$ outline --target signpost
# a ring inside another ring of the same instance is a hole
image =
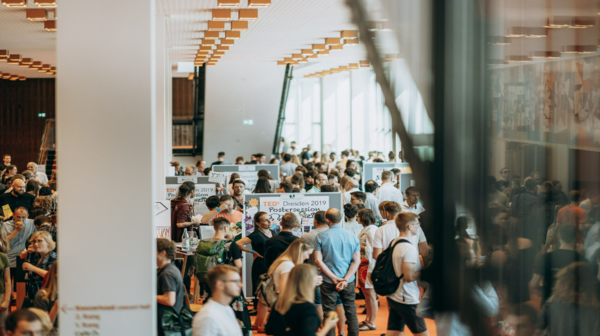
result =
[[[399,189],[403,192],[407,188],[414,185],[414,179],[412,175],[412,171],[408,163],[364,163],[363,168],[362,185],[364,190],[365,183],[370,180],[375,180],[380,186],[382,182],[380,177],[384,171],[390,171],[395,168],[398,168],[400,171],[400,185]],[[396,181],[396,176],[394,176],[394,184]]]
[[[212,170],[216,172],[221,172],[226,173],[228,177],[227,182],[232,173],[238,173],[241,179],[243,179],[247,182],[245,186],[246,190],[253,191],[258,180],[257,172],[261,170],[266,170],[270,173],[274,180],[280,182],[280,169],[279,165],[273,164],[261,164],[257,165],[216,165],[212,166]]]

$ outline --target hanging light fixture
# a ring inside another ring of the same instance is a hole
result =
[[[241,33],[238,31],[226,31],[225,33],[225,37],[226,39],[230,39],[235,40],[240,38],[241,37]]]
[[[26,79],[26,77],[25,76],[21,76],[17,79],[20,81],[25,81]]]
[[[207,45],[211,46],[216,44],[216,40],[214,39],[203,39],[201,43],[201,45]]]
[[[27,9],[26,10],[26,18],[30,21],[46,21],[47,19],[47,13],[46,9],[40,8],[29,8]]]
[[[208,21],[208,31],[223,31],[225,28],[225,22],[223,21]]]
[[[54,7],[57,5],[55,1],[56,0],[35,0],[34,3],[36,6],[41,7]]]
[[[23,58],[19,64],[20,67],[29,67],[29,65],[33,62],[31,58]]]
[[[360,67],[368,67],[370,66],[370,62],[366,60],[361,60],[363,61],[359,61]]]
[[[8,59],[9,55],[9,51],[7,50],[0,50],[0,61],[6,61]]]
[[[27,6],[26,1],[27,0],[2,0],[2,4],[7,7],[25,7]]]
[[[343,40],[344,45],[358,45],[359,43],[359,39],[357,38],[348,38]]]
[[[11,75],[9,79],[12,81],[15,81],[19,79],[19,76],[17,75]]]
[[[283,61],[277,61],[277,65],[287,65],[287,62]]]
[[[41,70],[50,70],[51,68],[52,67],[48,64],[43,64],[41,68]]]
[[[318,50],[318,55],[329,55],[330,51],[328,50],[320,50],[319,52]]]
[[[10,79],[11,75],[12,74],[7,73],[3,73],[2,75],[2,79]]]
[[[524,37],[526,34],[526,27],[516,26],[518,27],[512,27],[507,35],[504,36],[506,37]]]
[[[218,31],[204,31],[204,37],[202,37],[206,40],[211,39],[211,40],[215,40],[220,38],[220,35]]]
[[[313,50],[318,51],[326,50],[326,45],[324,44],[313,44],[312,47]]]
[[[8,64],[19,64],[22,58],[21,55],[17,54],[11,54],[13,55],[9,55],[8,60]]]
[[[543,27],[527,27],[526,31],[525,32],[525,37],[528,38],[537,38],[546,37],[548,34],[547,29]]]
[[[231,19],[231,9],[224,9],[220,8],[222,9],[212,9],[212,20],[215,21],[230,21]]]
[[[290,57],[294,60],[299,60],[304,58],[302,54],[292,54],[292,57]]]
[[[343,50],[343,45],[330,45],[329,48],[329,50]]]
[[[592,53],[596,52],[598,47],[595,45],[568,45],[563,47],[562,53],[566,53],[585,54]]]
[[[358,31],[354,30],[344,30],[346,31],[341,31],[340,36],[340,38],[344,39],[351,38],[357,38],[358,36]]]
[[[257,20],[258,16],[258,10],[256,9],[249,8],[245,9],[240,9],[238,13],[238,20],[247,21],[253,21]]]
[[[221,7],[221,8],[225,7],[234,8],[238,7],[240,4],[240,0],[218,0],[217,7]]]
[[[225,39],[221,40],[221,45],[224,46],[230,46],[234,45],[234,40],[228,39]]]
[[[231,21],[231,31],[244,31],[248,30],[248,21]]]
[[[359,69],[359,64],[357,63],[351,63],[350,62],[349,67],[351,70]]]
[[[506,62],[513,63],[522,63],[531,62],[531,58],[529,56],[525,55],[509,55],[506,60]]]
[[[341,39],[339,38],[326,38],[325,40],[325,44],[328,45],[340,45],[341,43]]]
[[[306,55],[305,56],[309,55],[313,55],[314,53],[312,49],[302,49],[301,51],[302,55]]]
[[[253,8],[264,8],[268,7],[271,3],[271,0],[248,0],[248,7]]]
[[[56,21],[54,20],[50,20],[52,21],[45,21],[44,24],[44,29],[47,31],[51,32],[55,32],[57,28],[56,27]]]
[[[566,16],[555,16],[551,18],[548,18],[546,24],[543,26],[546,28],[563,28],[568,27],[571,23],[571,18]]]
[[[578,16],[571,18],[571,21],[567,28],[580,28],[578,29],[593,27],[595,24],[596,18],[594,17],[587,17]]]

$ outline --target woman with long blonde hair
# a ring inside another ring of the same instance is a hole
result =
[[[288,282],[285,288],[281,293],[270,314],[265,330],[268,335],[279,336],[287,335],[302,336],[325,336],[336,324],[339,318],[334,314],[330,314],[325,321],[322,329],[318,331],[321,322],[314,303],[314,298],[315,288],[321,280],[317,275],[316,269],[313,265],[307,264],[297,265],[290,273]]]
[[[314,251],[314,247],[307,241],[303,239],[295,239],[290,245],[273,263],[270,267],[268,273],[273,279],[275,287],[277,293],[281,293],[285,288],[289,274],[294,267],[302,264],[309,258],[310,254]]]

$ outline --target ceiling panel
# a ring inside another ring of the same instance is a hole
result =
[[[26,20],[25,8],[8,8],[4,6],[0,6],[0,49],[8,49],[11,54],[20,54],[25,58],[31,58],[35,61],[38,61],[55,66],[56,58],[55,48],[56,44],[56,32],[52,32],[44,31],[44,22],[33,22]],[[4,73],[9,73],[32,78],[52,78],[52,75],[48,75],[26,68],[0,61],[0,71]]]

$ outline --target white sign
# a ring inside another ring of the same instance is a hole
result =
[[[330,205],[328,196],[318,196],[299,199],[285,199],[280,196],[274,197],[262,197],[259,199],[252,199],[247,203],[251,206],[245,211],[247,218],[252,218],[258,211],[262,211],[268,214],[273,225],[280,225],[281,219],[284,214],[290,212],[297,215],[300,226],[313,226],[314,214],[318,211],[325,211],[329,209]]]
[[[212,184],[196,184],[195,195],[193,201],[194,210],[194,214],[199,215],[203,215],[209,212],[208,208],[207,208],[205,203],[207,198],[211,196],[216,195],[216,186]],[[167,196],[167,200],[170,200],[176,197],[179,185],[170,185],[166,185]]]
[[[153,206],[155,230],[156,238],[166,238],[170,239],[171,217],[170,203],[167,199],[162,201],[156,201]]]
[[[245,189],[251,192],[253,192],[255,188],[258,178],[257,174],[255,171],[243,172],[245,171],[240,171],[236,173],[239,174],[241,179],[246,180]]]
[[[221,184],[225,185],[227,184],[228,176],[232,175],[224,172],[215,172],[211,171],[209,174],[209,182],[221,183]]]
[[[182,177],[177,177],[177,180],[178,184],[183,184],[183,183],[188,181],[196,183],[196,177],[192,176],[184,176]]]
[[[389,168],[374,167],[373,169],[372,167],[373,176],[373,180],[377,182],[380,186],[382,184],[382,180],[381,177],[383,172],[386,171],[393,171],[391,170],[395,167]],[[410,167],[398,167],[396,168],[400,170],[400,174],[408,174],[412,173],[412,171]]]
[[[256,165],[240,165],[239,167],[239,171],[256,171]]]

